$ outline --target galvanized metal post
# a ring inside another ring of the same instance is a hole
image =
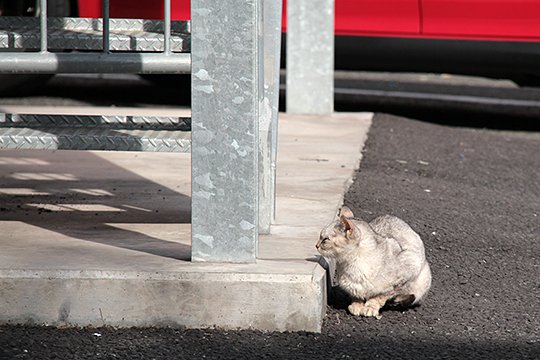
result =
[[[277,146],[277,139],[279,107],[280,62],[281,36],[282,0],[263,0],[264,36],[264,98],[261,104],[259,128],[259,185],[259,233],[264,234],[270,233],[270,228],[275,218],[275,193]]]
[[[259,108],[263,93],[262,68],[262,0],[245,0],[240,2],[236,0],[191,0],[192,34],[192,261],[232,262],[255,262],[258,249],[258,135]]]
[[[334,0],[287,0],[287,74],[286,105],[288,113],[313,114],[329,114],[333,112],[334,70]]]

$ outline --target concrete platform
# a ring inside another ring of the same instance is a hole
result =
[[[277,219],[271,234],[260,237],[260,254],[257,263],[249,265],[190,263],[190,154],[92,152],[0,151],[0,323],[47,324],[57,326],[146,326],[246,328],[283,331],[292,330],[320,331],[326,307],[326,275],[314,247],[320,228],[333,219],[361,156],[361,151],[371,120],[371,114],[338,114],[328,117],[281,115],[277,183]]]

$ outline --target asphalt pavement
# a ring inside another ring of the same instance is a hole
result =
[[[423,237],[433,274],[433,288],[422,306],[406,311],[387,309],[380,320],[352,317],[346,310],[347,298],[334,288],[321,333],[268,333],[246,330],[239,331],[170,329],[123,329],[105,328],[59,329],[44,327],[0,326],[0,359],[344,359],[539,359],[540,353],[540,133],[466,127],[462,118],[454,121],[442,112],[422,112],[421,120],[378,113],[374,118],[360,167],[344,201],[357,215],[368,220],[385,213],[400,216]]]
[[[539,240],[540,188],[540,139],[517,132],[458,128],[381,114],[377,114],[369,134],[362,162],[345,200],[357,215],[368,220],[384,213],[394,214],[406,220],[424,239],[433,274],[433,288],[422,306],[405,312],[392,310],[384,311],[381,320],[352,317],[345,309],[347,300],[339,291],[335,291],[320,334],[298,333],[266,333],[246,330],[238,331],[167,329],[121,329],[107,328],[57,329],[45,327],[0,326],[0,359],[182,359],[253,359],[257,358],[324,359],[356,358],[421,359],[538,359],[540,355],[540,246]]]

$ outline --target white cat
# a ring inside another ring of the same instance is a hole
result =
[[[431,285],[431,271],[425,256],[424,245],[419,235],[404,221],[394,216],[387,215],[379,217],[369,223],[355,218],[351,210],[344,206],[340,211],[339,219],[323,229],[316,247],[321,255],[335,259],[336,263],[336,274],[340,287],[351,296],[352,302],[347,309],[352,314],[380,318],[379,310],[389,301],[400,306],[407,306],[418,304],[425,296]]]

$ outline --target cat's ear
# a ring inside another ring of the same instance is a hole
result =
[[[359,233],[358,235],[359,230],[358,229],[352,222],[349,218],[344,215],[340,215],[340,220],[345,230],[345,234],[347,239],[350,240],[357,240]]]
[[[350,208],[346,206],[344,206],[340,209],[339,214],[340,217],[343,216],[347,218],[354,218],[354,215]]]

